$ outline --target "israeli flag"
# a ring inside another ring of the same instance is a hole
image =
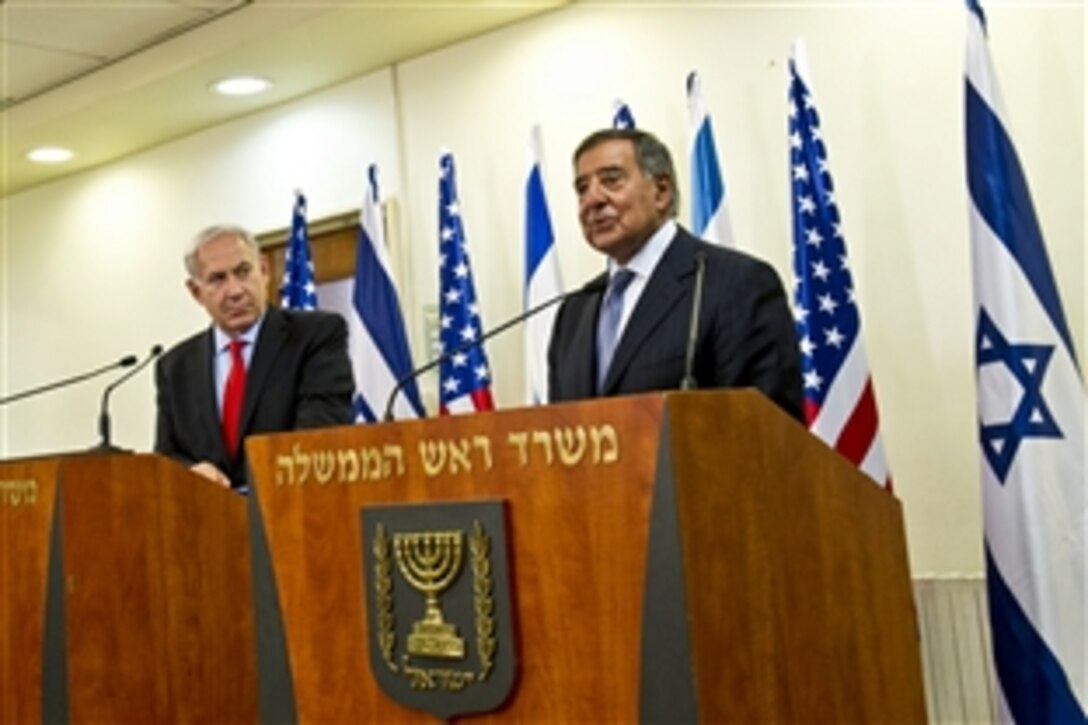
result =
[[[560,294],[563,290],[553,230],[544,189],[542,167],[542,147],[540,127],[536,124],[531,130],[529,171],[525,189],[525,282],[524,309],[528,310]],[[559,309],[554,305],[527,319],[525,330],[526,382],[526,403],[539,404],[548,402],[548,375],[547,352],[555,317]]]
[[[354,277],[323,285],[319,289],[322,308],[338,311],[347,320],[349,353],[357,388],[353,401],[356,422],[374,422],[384,414],[388,399],[397,382],[409,375],[414,368],[383,231],[376,164],[368,168],[368,182],[361,210]],[[396,397],[392,410],[396,419],[424,417],[425,413],[416,382],[411,380]]]
[[[612,124],[615,129],[628,129],[636,127],[636,123],[630,108],[625,102],[620,99],[616,99],[613,104],[613,117]]]
[[[997,708],[1001,721],[1027,723],[1084,723],[1088,700],[1086,571],[1085,388],[1025,176],[1014,148],[986,42],[985,16],[977,0],[967,0],[966,143],[975,302],[975,350],[977,369],[979,439],[981,451],[986,570],[994,660],[999,683]]]
[[[720,169],[711,123],[702,94],[698,73],[693,71],[687,76],[687,98],[692,132],[691,136],[690,151],[692,182],[692,226],[696,235],[706,240],[730,247],[735,246],[726,201],[726,191],[723,176]]]

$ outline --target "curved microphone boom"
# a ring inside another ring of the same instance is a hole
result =
[[[696,270],[696,277],[693,296],[693,300],[685,360],[684,376],[680,384],[680,390],[693,390],[697,388],[697,383],[694,374],[694,365],[699,321],[705,276],[706,260],[706,254],[705,250],[700,250],[695,254]]]
[[[515,325],[521,323],[542,311],[572,296],[600,292],[605,289],[608,277],[598,277],[585,284],[579,289],[557,295],[529,309],[484,333],[479,339],[456,347],[441,354],[423,365],[414,369],[397,381],[389,395],[382,420],[386,422],[394,420],[393,409],[397,396],[406,385],[451,357],[477,346]]]
[[[121,451],[111,444],[111,422],[108,407],[109,396],[114,390],[148,365],[163,352],[163,347],[157,343],[151,349],[148,355],[140,363],[110,384],[104,390],[101,403],[98,425],[100,442],[93,450],[109,452],[118,452]],[[136,356],[132,356],[134,361]]]
[[[27,390],[0,399],[0,406],[71,385],[106,373],[119,368],[130,367],[136,364],[138,359],[135,355],[127,355],[119,360],[91,371],[85,373]]]

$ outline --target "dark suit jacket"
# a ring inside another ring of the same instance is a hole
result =
[[[351,398],[355,390],[346,344],[347,336],[345,321],[338,315],[320,312],[287,311],[269,307],[265,315],[247,373],[241,428],[241,436],[351,423],[352,417]],[[231,460],[222,437],[215,388],[213,332],[210,328],[183,341],[162,356],[156,367],[157,407],[156,451],[188,465],[207,460],[221,469],[237,487],[246,484],[244,456],[241,445],[238,455]]]
[[[549,389],[551,402],[676,389],[683,378],[696,271],[695,252],[702,248],[707,258],[695,357],[694,372],[698,388],[756,387],[798,420],[802,414],[802,384],[800,358],[792,319],[781,282],[771,266],[746,254],[699,240],[680,227],[646,285],[616,347],[613,361],[600,392],[596,384],[596,329],[604,290],[570,296],[562,305],[556,318],[549,350]]]

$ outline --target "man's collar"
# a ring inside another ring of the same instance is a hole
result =
[[[648,278],[660,260],[671,241],[676,235],[678,227],[675,219],[669,218],[661,225],[623,267],[632,271],[644,278]],[[607,264],[610,278],[619,266],[610,257]]]
[[[225,349],[233,339],[238,339],[243,341],[252,348],[256,341],[262,325],[267,313],[267,308],[256,321],[248,328],[239,335],[235,336],[231,336],[218,327],[213,325],[213,331],[215,347],[215,351],[221,351]]]

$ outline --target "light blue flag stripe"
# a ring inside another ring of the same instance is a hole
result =
[[[356,276],[353,297],[354,308],[373,341],[380,356],[395,380],[400,380],[409,374],[413,368],[405,327],[396,289],[375,248],[376,241],[361,221],[357,243]],[[386,404],[384,400],[366,401],[363,395],[356,395],[356,412],[368,421],[376,420],[375,410]],[[402,392],[417,416],[424,416],[424,408],[415,381],[409,381]],[[376,166],[371,165],[368,171],[370,204],[379,204],[379,196]]]
[[[968,80],[966,87],[967,170],[971,197],[987,223],[1017,261],[1031,285],[1055,328],[1062,338],[1071,357],[1076,360],[1072,339],[1062,308],[1059,295],[1028,188],[1016,151],[1001,122]]]
[[[542,168],[542,141],[539,125],[531,128],[530,163],[525,189],[525,278],[523,309],[528,310],[554,297],[562,291],[562,285],[554,233],[546,198]],[[553,306],[529,318],[525,324],[526,385],[526,403],[537,405],[547,402],[549,379],[547,354],[557,308]]]
[[[698,235],[703,235],[709,222],[718,208],[723,203],[725,191],[717,161],[717,155],[709,118],[706,118],[700,127],[695,139],[692,168],[693,190],[692,194],[693,212],[693,225]]]
[[[709,228],[716,214],[724,214],[725,188],[709,114],[706,110],[701,91],[698,73],[693,71],[687,75],[686,86],[690,115],[694,130],[691,151],[692,205],[692,225],[698,236],[725,244],[731,244],[731,238],[718,238],[720,234]],[[729,234],[729,229],[721,229],[723,234]]]
[[[526,260],[525,281],[527,288],[542,261],[553,246],[554,236],[552,225],[548,211],[539,166],[534,165],[531,170],[527,186],[526,235]]]

